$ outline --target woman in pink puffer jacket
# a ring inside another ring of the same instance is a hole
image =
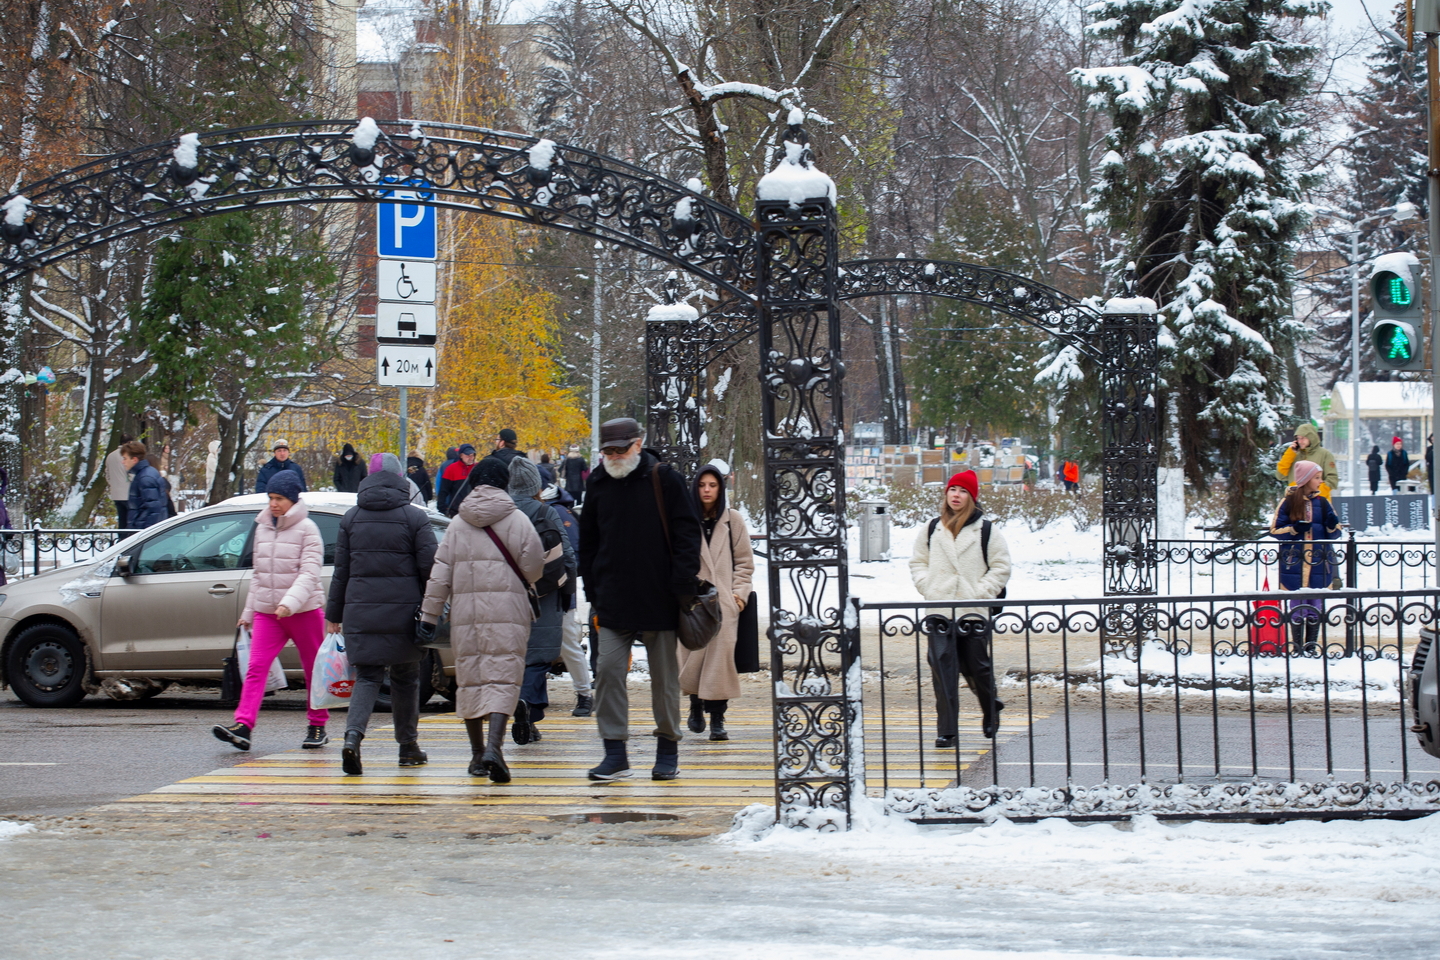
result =
[[[253,576],[239,625],[252,627],[250,657],[233,726],[215,725],[214,736],[248,751],[270,667],[288,640],[295,642],[309,684],[316,656],[324,638],[322,569],[323,543],[319,528],[309,519],[307,506],[301,501],[298,474],[284,470],[272,477],[267,490],[270,503],[257,515],[253,551]],[[308,730],[302,748],[320,748],[329,741],[326,731],[328,710],[308,709]]]

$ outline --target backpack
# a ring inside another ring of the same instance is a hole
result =
[[[546,557],[554,557],[546,560],[541,577],[533,583],[536,595],[542,598],[559,591],[563,597],[574,593],[576,579],[567,568],[564,552],[564,540],[566,536],[562,526],[547,524],[544,529],[536,528]],[[548,510],[548,516],[559,518],[553,510]]]
[[[986,566],[987,572],[989,568],[988,549],[992,525],[990,520],[982,518],[981,540],[982,558]],[[933,536],[934,531],[939,524],[941,518],[935,517],[929,523],[927,533],[927,549]],[[1004,607],[989,607],[990,616],[997,616],[1003,612]],[[995,599],[1003,599],[1007,597],[1008,587],[1003,587]]]

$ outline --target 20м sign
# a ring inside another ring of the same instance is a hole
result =
[[[433,387],[436,383],[436,352],[434,346],[401,346],[390,344],[380,344],[377,348],[377,382],[382,385],[425,387]]]
[[[377,384],[401,387],[432,387],[436,386],[435,311],[435,258],[437,251],[437,209],[424,204],[432,195],[423,181],[398,182],[394,190],[386,191],[377,207],[378,301],[376,321],[377,349]],[[404,434],[405,391],[401,391],[402,447]],[[416,344],[398,344],[396,340],[420,341]]]

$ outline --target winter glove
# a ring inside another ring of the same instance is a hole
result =
[[[437,635],[437,625],[420,620],[416,622],[415,633],[417,643],[424,644],[434,641]]]

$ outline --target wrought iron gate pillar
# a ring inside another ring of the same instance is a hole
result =
[[[771,663],[775,748],[776,811],[781,824],[843,829],[849,826],[853,789],[863,789],[857,623],[847,601],[847,554],[843,472],[843,367],[837,294],[838,240],[832,183],[812,167],[803,131],[793,124],[786,135],[785,158],[760,182],[757,206],[757,288],[763,409]]]
[[[1158,429],[1158,324],[1153,300],[1129,296],[1113,298],[1106,303],[1100,326],[1102,359],[1101,370],[1104,567],[1105,595],[1153,594],[1156,587],[1156,559],[1152,545],[1157,519]]]
[[[703,443],[704,419],[700,403],[700,380],[705,364],[702,355],[705,338],[697,310],[677,301],[677,283],[672,276],[666,283],[666,303],[650,308],[645,327],[645,341],[647,396],[647,445],[659,451],[665,460],[688,477],[696,472]]]

